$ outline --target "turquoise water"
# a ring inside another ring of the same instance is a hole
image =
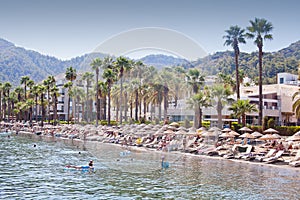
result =
[[[60,142],[46,142],[38,140],[32,140],[17,136],[8,137],[0,133],[0,199],[299,199],[300,173],[295,170],[238,163],[226,160],[205,159],[198,157],[164,154],[166,160],[171,166],[167,169],[162,170],[160,161],[162,154],[150,152],[128,150],[123,148],[103,144],[85,151],[75,146],[64,145]],[[86,165],[90,159],[94,159],[96,173],[64,170],[66,164],[81,165]],[[131,151],[127,154],[123,153]]]

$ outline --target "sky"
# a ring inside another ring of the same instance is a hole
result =
[[[223,45],[225,32],[230,26],[235,25],[245,28],[250,25],[249,21],[258,18],[264,18],[273,24],[273,40],[264,42],[264,51],[276,51],[286,47],[300,39],[300,28],[299,24],[300,16],[300,1],[295,0],[182,0],[61,0],[0,0],[0,37],[24,48],[34,50],[46,55],[54,56],[60,59],[64,60],[92,52],[100,45],[109,39],[123,32],[146,27],[156,27],[171,30],[184,35],[195,42],[209,54],[232,49]],[[247,40],[247,44],[240,45],[240,51],[245,52],[257,51],[256,47],[251,40]]]

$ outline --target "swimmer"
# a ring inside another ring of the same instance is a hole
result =
[[[90,168],[93,168],[93,160],[90,160],[90,161],[88,165]]]

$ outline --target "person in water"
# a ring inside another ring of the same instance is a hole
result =
[[[93,160],[90,160],[89,164],[88,164],[90,168],[93,168]]]

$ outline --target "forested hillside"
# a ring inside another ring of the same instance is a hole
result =
[[[80,71],[84,71],[91,70],[90,64],[93,59],[97,57],[103,58],[106,55],[99,53],[91,53],[76,57],[70,60],[64,61],[58,59],[54,57],[43,55],[37,52],[18,47],[17,47],[12,43],[0,38],[0,82],[4,82],[9,81],[15,86],[20,84],[21,77],[26,75],[36,82],[38,82],[44,79],[49,75],[55,75],[65,72],[67,67],[71,66]],[[214,54],[190,63],[183,59],[173,57],[164,55],[149,55],[141,59],[145,64],[154,66],[159,69],[165,66],[176,66],[181,65],[187,68],[194,66],[200,69],[204,75],[213,75],[218,73],[233,74],[235,70],[234,54],[233,51],[227,51],[225,52],[218,52]],[[277,73],[282,72],[287,72],[297,74],[298,67],[300,62],[300,41],[299,41],[292,44],[288,47],[276,52],[269,53],[265,51],[263,59],[263,69],[264,83],[275,83]],[[256,51],[250,54],[241,52],[240,55],[240,69],[243,70],[246,75],[253,79],[256,79],[258,75],[257,64],[258,66],[258,56]]]
[[[298,74],[298,67],[300,63],[300,41],[299,41],[292,44],[288,47],[276,52],[268,53],[270,52],[265,52],[263,56],[263,71],[264,83],[276,83],[276,74],[282,72],[287,72],[295,74]],[[212,55],[210,55],[193,63],[196,67],[201,69],[204,74],[210,75],[220,73],[231,74],[235,73],[234,51],[227,51],[225,52],[218,52]],[[247,76],[253,79],[257,79],[258,73],[257,67],[258,65],[258,52],[254,52],[250,54],[241,52],[239,59],[240,69],[244,71]]]

